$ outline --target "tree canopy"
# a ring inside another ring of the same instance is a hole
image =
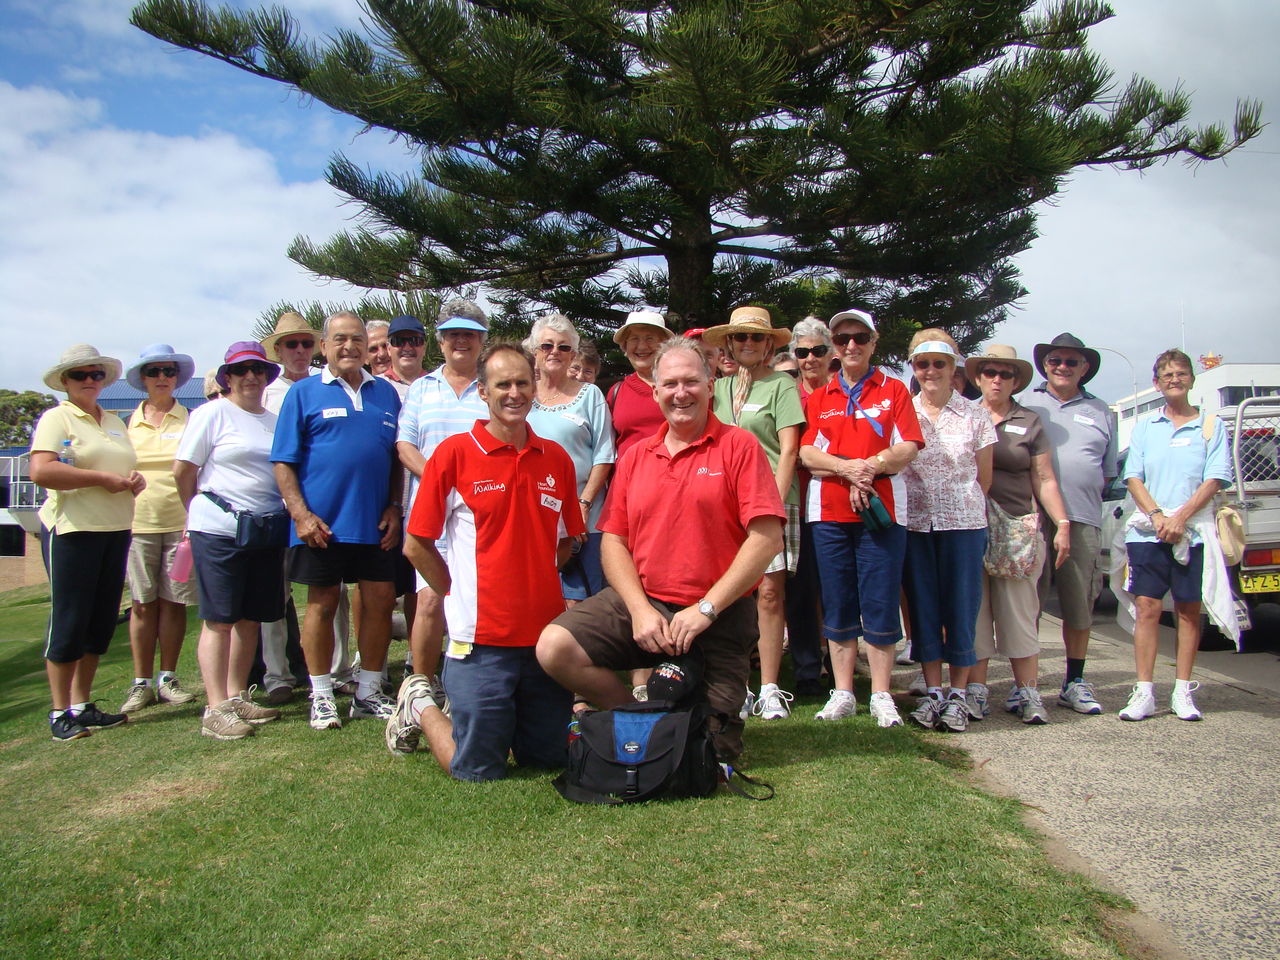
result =
[[[7,389],[0,389],[0,446],[26,446],[30,444],[32,432],[41,414],[59,403],[53,396],[29,390],[20,392]]]
[[[1189,97],[1135,77],[1121,88],[1086,44],[1087,30],[1113,14],[1095,0],[740,0],[364,0],[367,36],[343,30],[322,41],[303,38],[288,11],[215,9],[195,0],[147,0],[133,11],[132,23],[157,37],[277,81],[402,139],[421,161],[417,176],[400,177],[362,169],[340,154],[330,160],[326,178],[363,211],[357,228],[320,242],[298,237],[288,255],[319,275],[398,293],[484,285],[491,299],[515,313],[549,305],[604,330],[640,302],[669,308],[677,327],[710,325],[744,301],[773,306],[788,319],[829,294],[872,309],[901,335],[913,322],[946,326],[966,348],[983,340],[1023,291],[1012,259],[1035,239],[1036,206],[1058,194],[1078,166],[1107,165],[1136,170],[1169,158],[1215,161],[1261,132],[1260,105],[1241,101],[1232,128],[1188,126]]]

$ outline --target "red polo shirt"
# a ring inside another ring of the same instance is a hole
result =
[[[924,441],[908,390],[902,382],[876,370],[864,386],[858,401],[867,415],[855,409],[853,418],[847,415],[848,401],[836,377],[810,395],[805,408],[808,423],[801,443],[829,454],[854,459],[867,459],[899,442],[912,441],[923,449]],[[862,522],[850,502],[850,489],[847,481],[836,477],[813,477],[805,494],[805,520],[812,521]],[[905,524],[907,499],[904,482],[898,474],[877,476],[873,486],[897,524]],[[879,436],[867,421],[868,416],[884,426],[884,437]]]
[[[619,459],[599,530],[626,538],[646,595],[666,602],[683,605],[695,604],[726,571],[745,540],[748,523],[759,516],[783,518],[785,514],[772,471],[758,441],[746,430],[723,424],[710,414],[702,437],[672,457],[664,444],[669,427],[665,422],[655,435],[636,443]]]
[[[527,445],[520,451],[494,437],[484,428],[488,421],[478,419],[470,432],[452,436],[441,442],[425,465],[407,529],[411,535],[434,540],[445,534],[452,587],[444,602],[451,640],[510,647],[533,646],[545,625],[565,610],[555,557],[560,539],[585,532],[577,499],[575,470],[569,455],[557,444],[529,432]]]

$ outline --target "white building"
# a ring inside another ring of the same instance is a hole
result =
[[[1280,363],[1224,363],[1206,370],[1198,371],[1189,396],[1190,402],[1206,413],[1217,413],[1221,408],[1234,405],[1251,396],[1269,396],[1280,395]],[[1126,450],[1136,420],[1163,406],[1163,396],[1153,387],[1122,399],[1110,406],[1117,416],[1119,450]]]

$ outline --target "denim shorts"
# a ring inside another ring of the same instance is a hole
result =
[[[956,668],[976,665],[975,628],[983,594],[984,557],[987,539],[987,528],[967,530],[909,532],[907,536],[907,556],[904,581],[912,630],[912,656],[920,664],[943,660]]]
[[[868,531],[862,523],[827,521],[809,523],[819,574],[823,612],[823,636],[837,642],[846,642],[864,637],[868,643],[879,646],[894,645],[902,637],[899,613],[899,595],[907,537],[906,529],[897,523],[879,532]]]
[[[602,568],[601,549],[603,533],[591,533],[578,550],[574,553],[560,570],[560,577],[563,599],[581,601],[593,596],[603,590],[606,584]]]
[[[1161,600],[1170,591],[1176,603],[1197,603],[1202,601],[1203,554],[1204,549],[1202,544],[1191,547],[1189,561],[1185,566],[1177,562],[1173,555],[1173,545],[1166,543],[1135,542],[1126,544],[1129,572],[1126,590],[1133,595]]]
[[[506,777],[508,752],[513,753],[518,765],[553,769],[565,766],[567,730],[572,708],[572,694],[549,677],[537,662],[534,646],[510,647],[476,644],[464,659],[445,657],[442,680],[451,705],[451,716],[456,747],[450,771],[455,779],[480,782]]]

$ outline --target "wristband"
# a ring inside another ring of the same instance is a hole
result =
[[[592,506],[592,501],[584,498],[579,498],[578,502],[581,504],[589,507]]]

